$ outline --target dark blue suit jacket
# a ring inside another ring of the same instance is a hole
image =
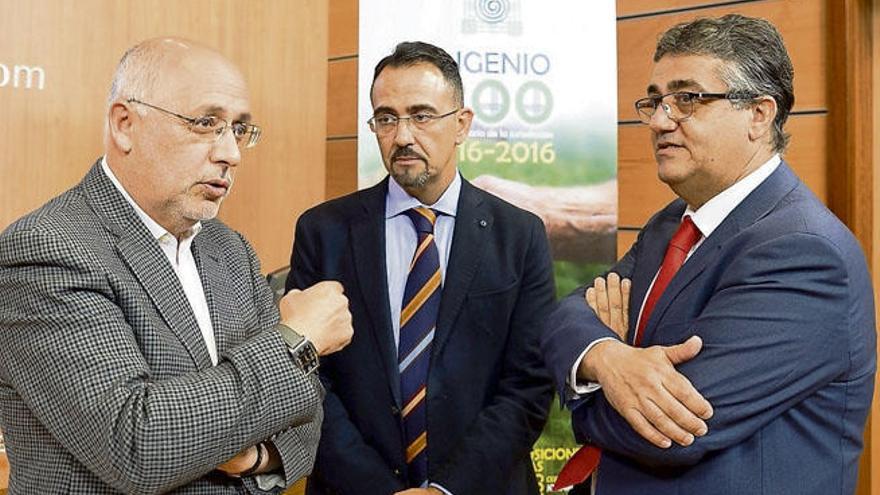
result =
[[[688,447],[656,448],[641,438],[609,404],[601,392],[573,404],[573,426],[580,441],[593,443],[604,448],[598,479],[598,494],[766,494],[770,495],[845,494],[854,493],[864,423],[870,407],[876,362],[873,294],[864,255],[851,233],[783,163],[724,220],[686,262],[658,301],[645,329],[644,346],[678,344],[696,333],[705,344],[698,357],[677,367],[713,406],[715,414],[708,422],[709,433]],[[560,387],[585,345],[599,337],[614,336],[583,303],[583,288],[562,301],[550,319],[541,347]],[[631,278],[630,335],[646,292],[686,205],[679,199],[650,219],[635,244],[612,271]]]
[[[429,478],[456,494],[532,494],[538,492],[529,452],[545,424],[553,385],[539,352],[539,334],[555,298],[551,263],[545,231],[541,220],[463,181],[432,353],[427,394]],[[315,468],[308,485],[309,494],[389,494],[405,488],[405,450],[399,413],[401,406],[396,352],[390,314],[385,263],[385,211],[387,179],[376,186],[320,205],[303,214],[298,221],[287,289],[305,287],[324,279],[341,281],[349,298],[355,337],[346,349],[322,359],[320,372],[328,391],[325,401],[325,416]]]

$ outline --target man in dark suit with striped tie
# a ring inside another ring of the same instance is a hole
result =
[[[375,133],[389,177],[371,188],[323,204],[303,214],[298,222],[287,289],[300,288],[324,279],[341,281],[349,298],[355,332],[350,347],[322,361],[321,375],[327,388],[325,420],[316,465],[307,490],[311,494],[537,494],[537,485],[529,453],[545,422],[551,395],[549,376],[542,366],[538,346],[540,327],[555,300],[548,244],[543,224],[537,217],[475,187],[461,177],[456,164],[457,146],[467,138],[473,114],[464,104],[462,85],[456,62],[442,49],[423,43],[402,43],[376,66],[371,94],[374,113],[368,124]]]

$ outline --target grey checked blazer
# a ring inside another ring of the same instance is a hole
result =
[[[221,363],[213,367],[194,316],[170,264],[152,236],[100,168],[97,162],[80,184],[13,224],[0,237],[0,425],[5,435],[11,467],[10,493],[182,493],[191,494],[260,493],[253,478],[238,482],[211,473],[213,468],[249,445],[272,438],[283,459],[283,470],[289,485],[312,468],[322,417],[320,384],[295,367],[277,331],[278,314],[251,247],[241,236],[218,221],[207,221],[192,244],[210,311]]]

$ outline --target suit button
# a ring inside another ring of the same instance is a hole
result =
[[[396,405],[392,405],[391,407],[391,411],[392,415],[397,416],[400,414],[400,410],[399,409]]]

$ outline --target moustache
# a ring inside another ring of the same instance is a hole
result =
[[[427,162],[426,158],[420,154],[408,148],[399,148],[393,153],[391,157],[391,162],[401,158],[413,158],[421,160]]]

